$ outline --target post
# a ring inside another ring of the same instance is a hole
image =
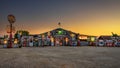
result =
[[[16,20],[14,15],[11,14],[7,16],[8,20],[10,24],[10,33],[9,31],[10,34],[10,38],[9,36],[10,42],[8,46],[8,48],[12,48],[12,31],[13,33],[12,29],[13,31],[13,26],[12,25]]]
[[[10,43],[8,47],[8,48],[12,48],[12,23],[10,23]]]

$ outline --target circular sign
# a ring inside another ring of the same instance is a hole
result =
[[[9,16],[8,14],[8,20],[10,24],[13,24],[16,20],[14,15],[10,14]]]

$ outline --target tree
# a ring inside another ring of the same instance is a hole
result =
[[[112,32],[111,32],[113,37],[118,37],[118,35]]]
[[[18,33],[15,33],[14,38],[18,38]]]
[[[19,38],[21,36],[28,36],[29,34],[29,32],[24,30],[19,30],[15,33],[14,38]]]

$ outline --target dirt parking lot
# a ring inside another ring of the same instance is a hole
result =
[[[78,47],[60,46],[55,46],[57,47],[28,47],[16,48],[12,48],[8,49],[0,48],[0,68],[120,68],[120,48],[118,47],[90,47],[86,46]]]

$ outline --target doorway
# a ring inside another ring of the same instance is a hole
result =
[[[58,36],[56,37],[55,38],[55,46],[64,46],[65,44],[65,40],[64,36]]]

